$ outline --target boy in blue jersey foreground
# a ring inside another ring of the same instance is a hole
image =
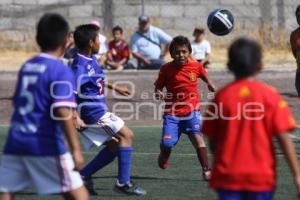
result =
[[[114,88],[111,84],[106,84],[105,76],[96,59],[93,54],[99,51],[99,28],[92,24],[78,26],[74,33],[74,38],[76,46],[79,50],[79,52],[74,58],[71,68],[75,74],[77,89],[78,114],[87,126],[81,133],[83,137],[83,143],[89,146],[97,145],[98,147],[104,144],[108,145],[103,149],[102,149],[96,157],[80,172],[91,195],[97,195],[93,187],[91,176],[96,172],[113,161],[118,156],[118,175],[115,187],[116,190],[123,193],[131,195],[145,195],[146,191],[139,187],[133,184],[130,178],[132,152],[133,132],[125,125],[122,119],[106,110],[105,87],[107,86],[112,89],[114,89],[118,92],[126,95],[126,91],[122,91],[119,87]],[[74,121],[76,122],[80,121],[79,117]]]
[[[41,53],[28,60],[22,67],[19,73],[16,88],[13,99],[14,110],[7,140],[4,149],[4,154],[1,159],[0,174],[0,200],[9,200],[13,199],[13,193],[29,188],[33,189],[40,194],[54,194],[58,193],[62,194],[65,199],[88,200],[88,194],[83,185],[80,175],[76,170],[80,170],[84,162],[79,143],[71,116],[76,105],[75,98],[72,92],[73,89],[74,77],[71,70],[58,59],[63,55],[66,46],[69,27],[65,19],[59,15],[55,14],[45,14],[38,23],[36,39],[41,49]],[[69,153],[64,140],[63,134],[64,132],[70,148],[71,154]]]

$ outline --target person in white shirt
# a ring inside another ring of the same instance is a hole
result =
[[[106,54],[108,51],[108,42],[106,36],[103,35],[99,33],[100,48],[99,49],[98,53],[95,55],[98,61],[101,65],[106,61]],[[99,21],[95,20],[91,21],[91,24],[93,24],[99,27],[100,29],[101,27],[101,25]]]
[[[194,29],[193,36],[195,37],[194,42],[193,40],[191,44],[192,48],[192,57],[202,64],[205,68],[208,68],[210,64],[211,45],[210,45],[209,41],[205,39],[205,30],[202,28],[197,27]]]

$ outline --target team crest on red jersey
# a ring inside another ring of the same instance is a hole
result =
[[[189,74],[190,78],[190,79],[192,82],[196,81],[197,77],[196,78],[196,73],[194,72],[190,72],[190,76]]]

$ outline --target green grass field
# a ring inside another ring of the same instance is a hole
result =
[[[160,127],[132,127],[135,133],[135,145],[134,143],[135,152],[133,157],[132,176],[133,180],[147,190],[148,194],[144,197],[128,197],[113,191],[114,182],[116,178],[117,170],[117,161],[100,171],[94,177],[94,181],[99,195],[90,199],[113,200],[141,199],[158,200],[180,200],[191,199],[215,200],[216,198],[214,191],[208,188],[208,184],[202,180],[201,171],[196,155],[187,137],[183,135],[180,141],[172,153],[170,163],[170,167],[166,170],[160,170],[157,165],[157,156],[159,151]],[[278,155],[278,187],[275,196],[275,200],[291,200],[296,199],[296,193],[291,174],[289,169],[282,155]],[[41,197],[37,196],[30,191],[27,191],[17,194],[16,199],[29,200],[46,199],[44,200],[63,199],[58,196],[46,196]],[[0,142],[1,150],[5,141],[7,129],[5,126],[0,129]],[[99,151],[96,149],[91,152],[83,152],[87,163]]]

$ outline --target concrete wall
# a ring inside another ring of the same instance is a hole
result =
[[[73,29],[77,25],[83,23],[87,23],[94,19],[100,20],[103,26],[102,31],[109,36],[111,27],[115,25],[121,25],[125,30],[125,37],[129,38],[130,34],[136,29],[137,23],[137,17],[143,12],[151,17],[152,24],[160,27],[173,36],[180,34],[191,36],[194,27],[199,25],[206,27],[206,19],[210,11],[216,8],[226,8],[232,11],[235,17],[235,29],[233,33],[228,36],[221,38],[208,34],[208,37],[217,44],[226,44],[234,37],[238,35],[250,35],[256,37],[267,43],[275,43],[280,40],[284,43],[288,38],[288,34],[297,26],[294,13],[297,6],[300,0],[144,0],[144,8],[141,4],[142,0],[0,0],[0,49],[31,49],[35,46],[34,37],[35,26],[40,16],[46,12],[58,12],[65,16],[69,21]]]

